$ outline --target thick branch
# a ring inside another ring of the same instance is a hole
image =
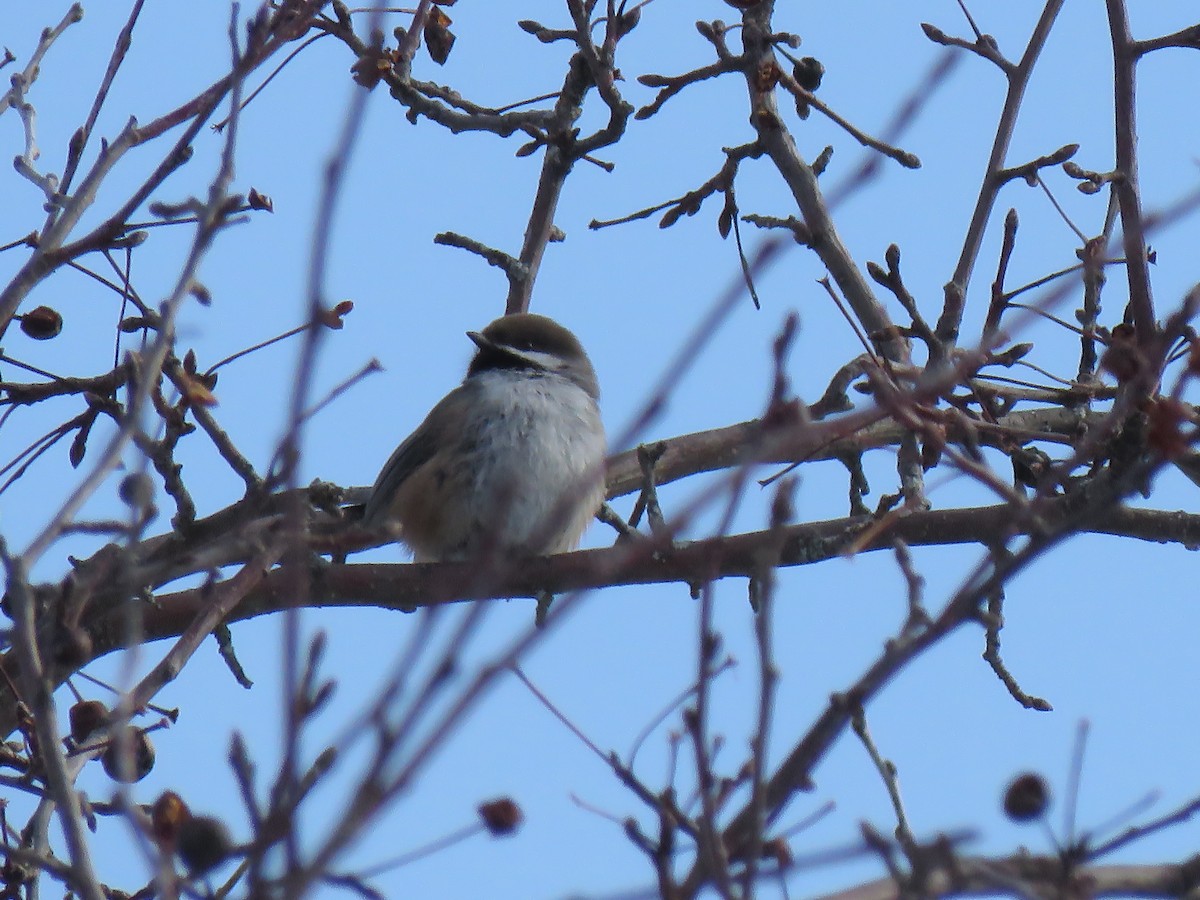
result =
[[[362,606],[402,610],[461,601],[531,597],[547,591],[555,594],[620,585],[664,583],[695,583],[713,578],[752,577],[760,572],[764,547],[778,553],[780,567],[807,565],[839,557],[848,551],[890,550],[898,537],[910,546],[969,544],[992,545],[1024,530],[1025,517],[1008,504],[966,509],[916,512],[894,519],[884,528],[872,527],[878,521],[868,516],[849,517],[678,545],[648,539],[634,544],[526,560],[495,577],[482,580],[476,564],[320,564],[304,577],[309,578],[308,604],[323,607]],[[1115,507],[1092,514],[1080,531],[1200,547],[1200,514]],[[181,635],[211,601],[212,588],[201,587],[158,596],[144,615],[144,640],[157,640]],[[238,621],[293,608],[297,604],[295,568],[282,567],[274,569],[247,593],[227,621]],[[92,626],[95,659],[123,646],[128,637],[119,610]],[[1076,516],[1078,501],[1068,497],[1043,500],[1037,507],[1037,528],[1053,530]],[[6,688],[0,687],[0,710],[13,710]],[[6,672],[15,672],[16,660],[8,653],[2,662]],[[4,734],[12,730],[11,711],[0,719]],[[69,673],[58,672],[59,681]]]
[[[1136,69],[1139,50],[1131,35],[1124,0],[1106,0],[1113,49],[1114,75],[1116,168],[1123,176],[1112,183],[1120,209],[1132,321],[1136,329],[1139,342],[1144,346],[1153,339],[1157,326],[1154,310],[1145,240],[1145,224],[1142,216],[1138,170],[1136,104]]]
[[[928,896],[987,894],[1020,896],[1012,889],[1015,884],[1043,887],[1047,896],[1073,896],[1077,891],[1089,897],[1187,897],[1200,883],[1200,857],[1194,856],[1178,864],[1081,866],[1072,871],[1069,884],[1064,884],[1064,862],[1059,856],[1032,856],[1023,853],[1005,858],[956,857],[947,864],[931,865],[923,885]],[[900,900],[909,895],[893,878],[884,878],[832,894],[825,895],[819,900]]]

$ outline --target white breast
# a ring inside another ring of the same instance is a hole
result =
[[[597,404],[589,394],[568,379],[548,373],[533,376],[509,369],[477,373],[462,387],[469,392],[472,412],[459,437],[458,458],[472,462],[448,475],[442,494],[444,522],[456,524],[442,535],[457,548],[451,556],[464,558],[490,551],[537,555],[573,550],[602,501],[606,447]]]

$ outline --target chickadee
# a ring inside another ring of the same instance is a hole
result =
[[[573,550],[604,499],[605,437],[598,407],[599,389],[594,369],[577,338],[568,330],[545,316],[523,313],[497,318],[480,333],[466,333],[478,348],[462,384],[443,398],[415,431],[398,446],[380,472],[364,511],[364,525],[375,529],[391,524],[418,562],[462,560],[482,553],[540,555]]]

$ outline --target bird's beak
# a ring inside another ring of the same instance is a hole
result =
[[[479,332],[469,331],[465,333],[469,339],[473,342],[482,350],[498,350],[497,346],[491,341]]]

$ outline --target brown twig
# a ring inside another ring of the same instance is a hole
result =
[[[944,289],[945,301],[936,330],[939,338],[948,351],[957,343],[968,286],[997,195],[1004,182],[1000,176],[1032,72],[1065,0],[1046,0],[1042,13],[1031,35],[1020,61],[1011,68],[1001,67],[1007,76],[1008,88],[975,206],[967,228],[961,253],[953,274]]]

